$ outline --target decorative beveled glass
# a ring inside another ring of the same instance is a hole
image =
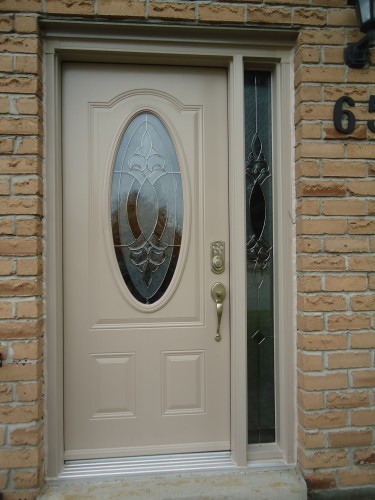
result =
[[[125,128],[118,149],[114,164],[111,193],[111,218],[113,241],[118,264],[123,278],[131,294],[142,304],[152,304],[161,299],[168,288],[175,272],[180,251],[183,226],[183,197],[181,173],[177,155],[170,135],[166,127],[159,117],[150,112],[142,112],[134,117]]]

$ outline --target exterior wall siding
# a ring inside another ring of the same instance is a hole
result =
[[[360,39],[353,7],[348,9],[346,0],[258,0],[215,1],[96,0],[3,0],[0,4],[0,349],[3,365],[0,369],[0,489],[5,499],[34,498],[43,482],[43,419],[44,415],[43,340],[43,134],[42,41],[38,26],[39,17],[99,20],[186,23],[193,25],[237,25],[242,28],[263,27],[294,28],[300,31],[295,48],[295,132],[298,305],[297,334],[298,368],[298,462],[310,489],[349,489],[375,484],[375,453],[373,432],[375,421],[375,370],[374,366],[375,282],[375,199],[375,134],[369,131],[366,122],[375,117],[368,112],[369,95],[375,94],[375,53],[369,69],[351,70],[343,64],[343,48],[348,42]],[[356,101],[357,126],[352,134],[344,136],[335,131],[332,121],[334,100],[347,94]]]

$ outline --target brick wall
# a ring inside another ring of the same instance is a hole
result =
[[[0,486],[5,498],[34,498],[43,478],[43,387],[42,356],[43,352],[42,293],[42,153],[43,147],[41,67],[41,43],[37,24],[38,16],[68,17],[156,22],[170,21],[197,24],[236,24],[243,27],[264,26],[300,29],[295,55],[296,131],[298,318],[298,361],[299,463],[311,489],[346,488],[375,483],[375,450],[373,446],[373,426],[375,422],[374,316],[375,262],[374,182],[375,168],[375,137],[366,126],[366,120],[373,118],[367,111],[369,95],[374,93],[375,69],[351,70],[343,65],[343,46],[359,37],[354,10],[346,7],[346,0],[238,0],[234,1],[70,0],[1,0],[0,5],[0,273],[0,351],[4,361],[0,373]],[[342,136],[331,126],[334,101],[342,95],[350,95],[356,102],[357,127],[351,136]]]

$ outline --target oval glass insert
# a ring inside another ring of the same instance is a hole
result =
[[[174,275],[180,251],[183,226],[183,198],[181,172],[174,146],[166,127],[156,115],[145,112],[135,116],[128,124],[122,136],[114,163],[111,192],[111,221],[114,246],[118,264],[123,278],[131,294],[142,304],[153,304],[164,295]]]

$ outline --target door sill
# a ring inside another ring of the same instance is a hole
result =
[[[99,459],[66,461],[62,472],[57,479],[67,479],[71,480],[75,479],[100,478],[148,474],[173,473],[178,473],[200,471],[200,472],[222,470],[232,470],[237,469],[231,458],[231,454],[228,450],[227,452],[192,453],[184,454],[162,455],[153,456],[117,458],[113,459]]]

